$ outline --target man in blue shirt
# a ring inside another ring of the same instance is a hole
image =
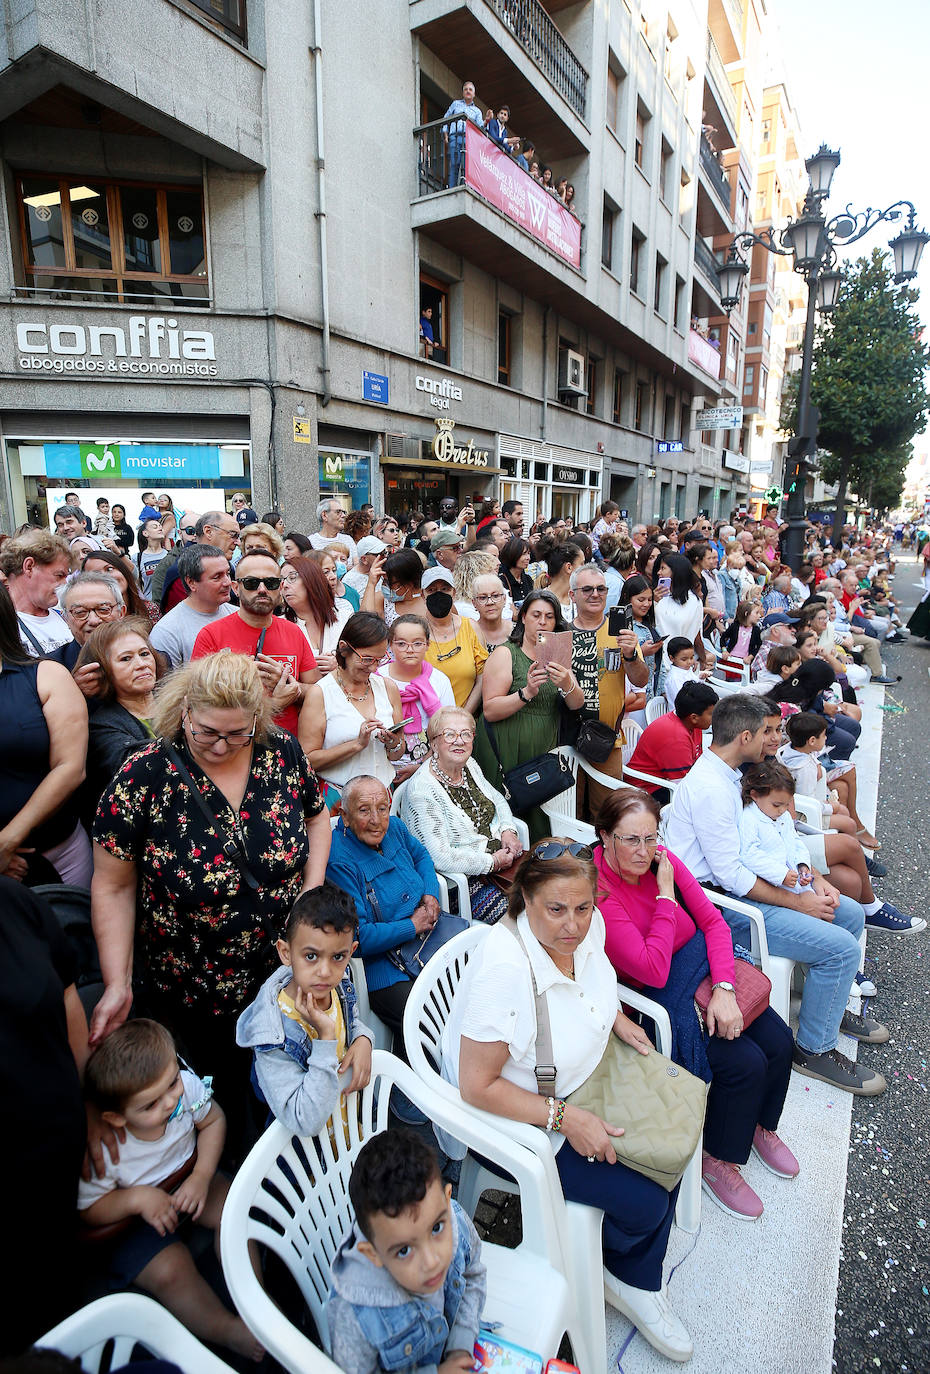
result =
[[[464,174],[465,120],[469,120],[480,129],[484,129],[484,121],[480,110],[475,101],[475,87],[473,82],[467,80],[463,85],[462,98],[453,101],[443,116],[445,120],[455,119],[454,123],[443,127],[443,137],[448,149],[449,178],[447,183],[451,187],[458,185]]]
[[[432,324],[432,306],[424,306],[421,311],[420,317],[419,334],[424,357],[428,359],[432,356],[434,345],[434,336]]]

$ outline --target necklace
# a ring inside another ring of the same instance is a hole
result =
[[[453,781],[440,767],[435,754],[431,760],[431,767],[441,781],[450,787],[462,788],[468,785],[464,769],[462,779],[458,782]]]
[[[369,681],[364,692],[360,695],[353,695],[349,692],[340,672],[335,673],[337,682],[347,699],[352,702],[361,702],[365,700],[371,691],[371,685]]]
[[[558,970],[562,975],[574,981],[574,958],[572,955],[570,968],[566,970],[561,966],[556,958],[550,952],[550,957]]]

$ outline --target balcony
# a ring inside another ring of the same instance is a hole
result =
[[[743,9],[741,0],[709,0],[708,13],[708,25],[714,36],[725,62],[737,61],[743,52]]]
[[[695,329],[690,329],[688,339],[688,356],[690,361],[694,363],[705,373],[716,381],[720,380],[721,366],[721,358],[719,347],[714,347],[712,343]]]
[[[719,264],[714,254],[701,237],[697,236],[695,240],[695,263],[702,273],[705,279],[713,288],[712,297],[715,307],[719,308],[720,302],[720,291],[717,271]]]
[[[737,135],[737,121],[738,113],[736,99],[720,53],[709,31],[707,37],[706,70],[707,81],[714,101],[728,126],[728,133],[731,139],[727,146],[735,146]]]
[[[729,222],[730,212],[730,182],[718,159],[706,135],[702,132],[700,138],[699,162],[701,171],[719,199],[720,203],[725,209],[726,218]]]
[[[533,138],[548,163],[587,152],[588,132],[585,126],[589,75],[539,0],[410,0],[411,27],[428,49],[458,75],[476,80],[479,104],[496,106],[506,99],[512,110],[514,128],[520,133]]]

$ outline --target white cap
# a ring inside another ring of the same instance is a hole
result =
[[[387,550],[387,546],[383,541],[372,535],[369,535],[362,538],[358,543],[356,547],[356,553],[359,558],[368,555],[374,554],[379,555]]]
[[[429,567],[424,573],[421,582],[421,589],[424,591],[437,582],[442,582],[454,586],[452,574],[449,570],[441,566],[437,566]]]

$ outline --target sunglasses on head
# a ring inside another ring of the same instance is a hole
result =
[[[279,589],[282,581],[281,576],[263,577],[248,576],[238,579],[239,585],[249,592],[257,591],[260,586],[264,586],[267,590],[272,591]]]

